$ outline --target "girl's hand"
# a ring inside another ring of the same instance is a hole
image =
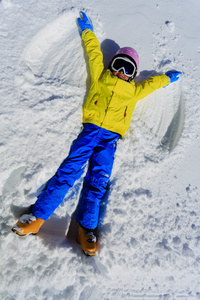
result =
[[[167,75],[170,81],[170,83],[177,81],[179,79],[179,75],[183,73],[182,72],[174,71],[169,71],[164,74]]]
[[[77,19],[77,21],[81,31],[81,33],[86,29],[91,29],[89,30],[93,31],[93,27],[92,22],[82,10],[80,13],[80,18]]]

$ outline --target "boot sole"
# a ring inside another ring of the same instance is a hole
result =
[[[33,235],[36,235],[38,233],[33,233],[31,232],[27,234],[21,234],[17,232],[17,231],[12,228],[11,231],[18,235],[19,236]]]
[[[87,256],[94,256],[96,254],[96,250],[95,252],[91,252],[86,250],[85,252],[83,249],[83,253]]]

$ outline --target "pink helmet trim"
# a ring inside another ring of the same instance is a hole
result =
[[[137,67],[137,71],[139,67],[139,56],[136,50],[130,47],[122,47],[124,48],[120,48],[116,53],[115,56],[118,55],[122,54],[125,55],[129,56],[131,58],[135,61]]]

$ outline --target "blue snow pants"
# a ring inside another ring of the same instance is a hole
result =
[[[116,141],[119,139],[120,135],[89,123],[85,123],[82,131],[72,145],[68,157],[66,158],[58,169],[56,173],[49,181],[46,188],[39,196],[37,200],[30,210],[37,217],[46,220],[51,216],[54,211],[61,203],[69,189],[73,186],[74,182],[81,176],[88,160],[89,160],[88,169],[85,182],[85,186],[76,218],[78,223],[84,227],[90,229],[94,229],[97,227],[99,215],[99,206],[102,198],[106,191],[106,187],[111,174],[114,159],[114,155],[116,148]]]

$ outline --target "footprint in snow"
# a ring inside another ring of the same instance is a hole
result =
[[[175,26],[174,22],[170,21],[166,21],[165,23],[170,33],[174,32],[175,28]]]

